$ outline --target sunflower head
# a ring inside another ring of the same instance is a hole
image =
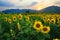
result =
[[[52,16],[49,18],[54,19],[56,18]]]
[[[7,17],[5,17],[4,20],[5,21],[7,22]]]
[[[11,25],[12,21],[9,17],[8,19],[8,23],[10,23]]]
[[[41,32],[44,33],[49,33],[50,29],[50,27],[48,25],[47,27],[45,26],[41,28]]]
[[[20,26],[21,27],[19,23],[17,23],[17,27],[19,31],[20,30]]]
[[[47,22],[50,23],[50,19],[47,19]]]
[[[22,14],[19,14],[18,17],[21,21],[22,18]]]
[[[16,16],[13,16],[13,21],[16,21],[17,20]]]
[[[34,27],[33,25],[34,29],[39,30],[40,30],[43,25],[42,24],[40,21],[35,21],[34,23]]]
[[[42,18],[45,23],[47,19],[48,18],[43,16]]]
[[[51,19],[51,23],[55,24],[55,19]]]
[[[60,17],[57,18],[58,22],[60,22]]]
[[[29,20],[29,16],[25,16],[26,20]]]

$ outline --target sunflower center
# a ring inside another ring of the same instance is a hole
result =
[[[60,20],[60,19],[59,18],[59,20]]]
[[[6,21],[6,18],[5,19]]]
[[[10,20],[9,21],[10,23]]]
[[[36,24],[36,27],[39,28],[40,26],[40,24]]]
[[[14,19],[15,21],[15,18]]]
[[[43,28],[44,31],[47,31],[47,28]]]
[[[21,16],[18,17],[21,18]]]
[[[44,17],[44,19],[45,19],[45,18]]]
[[[4,20],[7,21],[6,17]]]
[[[54,22],[53,19],[52,22]]]

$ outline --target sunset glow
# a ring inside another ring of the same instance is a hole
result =
[[[0,6],[1,10],[9,9],[13,9],[11,8],[16,9],[29,9],[40,10],[49,6],[54,6],[52,5],[57,6],[59,6],[60,8],[60,0],[0,0]]]

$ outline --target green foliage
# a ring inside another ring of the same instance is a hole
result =
[[[54,19],[55,20],[55,23],[50,23],[47,21],[49,18],[47,18],[49,16],[49,17],[51,16],[52,17],[53,15],[50,14],[50,16],[48,15],[48,16],[46,16],[47,14],[41,14],[39,15],[39,14],[27,14],[27,15],[24,15],[25,14],[21,15],[22,16],[22,19],[20,21],[18,17],[19,14],[0,14],[0,38],[1,40],[51,40],[55,38],[60,38],[60,21],[58,21]],[[42,22],[43,26],[49,26],[50,27],[50,32],[49,33],[43,33],[41,31],[38,31],[36,29],[34,29],[33,25],[34,26],[34,23],[36,19],[36,21],[39,21]],[[11,23],[9,23],[10,21],[8,22],[8,21],[6,21],[5,17],[7,17],[7,20],[9,20],[8,18],[10,18],[11,19]],[[16,18],[18,20],[14,21],[12,15],[16,16]],[[47,19],[46,19],[46,21],[45,20],[43,20],[43,17],[45,17],[46,16]],[[58,15],[55,15],[56,18],[57,20],[58,17],[57,17]],[[25,16],[27,16],[28,18],[25,18]],[[18,26],[19,26],[20,30],[18,29]],[[20,23],[17,25],[17,23]],[[59,23],[57,24],[57,22]],[[30,18],[28,19],[28,18]],[[50,20],[51,21],[51,20]]]

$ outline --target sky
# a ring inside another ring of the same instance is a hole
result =
[[[31,9],[36,10],[40,10],[49,6],[59,6],[60,8],[60,0],[0,0],[0,11],[8,9]]]

